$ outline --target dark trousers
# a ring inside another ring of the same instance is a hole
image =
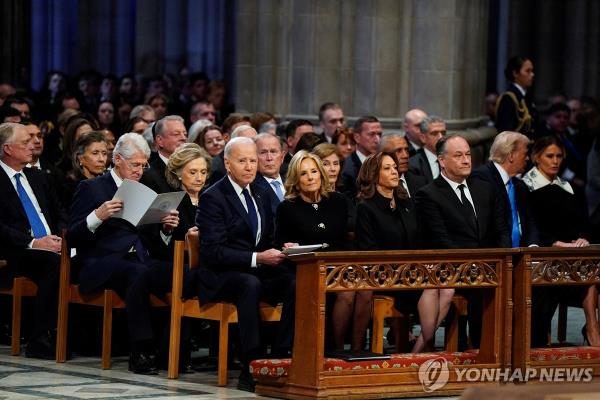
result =
[[[60,270],[60,255],[49,251],[30,249],[23,251],[19,259],[17,269],[17,275],[27,277],[36,283],[38,287],[37,295],[35,300],[31,339],[34,339],[56,329],[57,312],[58,302],[58,285]]]
[[[261,343],[259,306],[261,299],[273,305],[283,301],[282,316],[278,326],[276,341],[274,345],[274,353],[280,352],[291,349],[294,329],[295,291],[295,275],[283,269],[276,270],[277,267],[265,267],[274,269],[270,271],[257,270],[255,275],[237,271],[224,271],[218,273],[218,279],[223,282],[213,301],[224,301],[233,303],[237,307],[239,331],[241,346],[242,358],[250,354],[256,354],[261,347]],[[249,360],[241,360],[245,363]]]
[[[149,298],[150,294],[161,296],[170,291],[172,286],[172,263],[153,259],[145,256],[144,263],[137,259],[133,253],[113,264],[114,271],[105,286],[114,290],[124,299],[126,304],[127,320],[130,342],[133,346],[132,350],[136,349],[136,344],[154,339],[151,317]],[[184,281],[186,281],[187,270],[184,273]]]

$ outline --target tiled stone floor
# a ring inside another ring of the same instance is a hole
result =
[[[145,376],[135,375],[127,371],[127,357],[114,358],[112,370],[101,370],[99,358],[76,357],[72,360],[63,364],[47,361],[10,356],[9,347],[0,345],[0,400],[9,399],[131,399],[233,399],[240,400],[262,398],[253,394],[236,390],[235,385],[239,371],[230,371],[229,386],[223,388],[216,386],[216,371],[211,371],[180,376],[178,380],[168,380],[164,371],[156,376]],[[581,341],[580,329],[584,322],[581,309],[570,308],[567,337],[568,342],[580,345]],[[551,331],[556,332],[556,317]],[[438,344],[443,339],[438,338]]]

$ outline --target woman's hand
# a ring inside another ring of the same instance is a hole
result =
[[[96,216],[101,220],[104,221],[111,217],[123,208],[123,201],[119,199],[113,199],[103,202],[95,211]]]

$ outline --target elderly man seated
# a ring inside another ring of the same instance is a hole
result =
[[[172,277],[172,263],[156,260],[149,256],[147,249],[152,245],[152,237],[160,237],[163,241],[168,242],[172,231],[179,223],[178,211],[172,211],[162,219],[162,226],[149,226],[149,231],[153,228],[161,231],[155,235],[143,233],[125,219],[110,218],[124,207],[123,200],[113,199],[116,190],[126,179],[138,181],[147,165],[150,150],[145,140],[139,134],[129,133],[120,137],[113,152],[114,168],[108,173],[97,178],[81,182],[74,197],[69,219],[68,236],[69,244],[75,247],[82,267],[80,274],[80,289],[84,294],[103,288],[109,288],[114,290],[125,299],[131,352],[129,362],[129,368],[133,373],[152,374],[157,372],[153,350],[155,348],[150,316],[149,294],[161,295],[170,290]]]

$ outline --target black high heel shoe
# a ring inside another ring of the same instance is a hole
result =
[[[581,332],[583,337],[583,345],[587,345],[586,344],[589,346],[590,344],[587,333],[587,325],[585,324],[582,328]]]

